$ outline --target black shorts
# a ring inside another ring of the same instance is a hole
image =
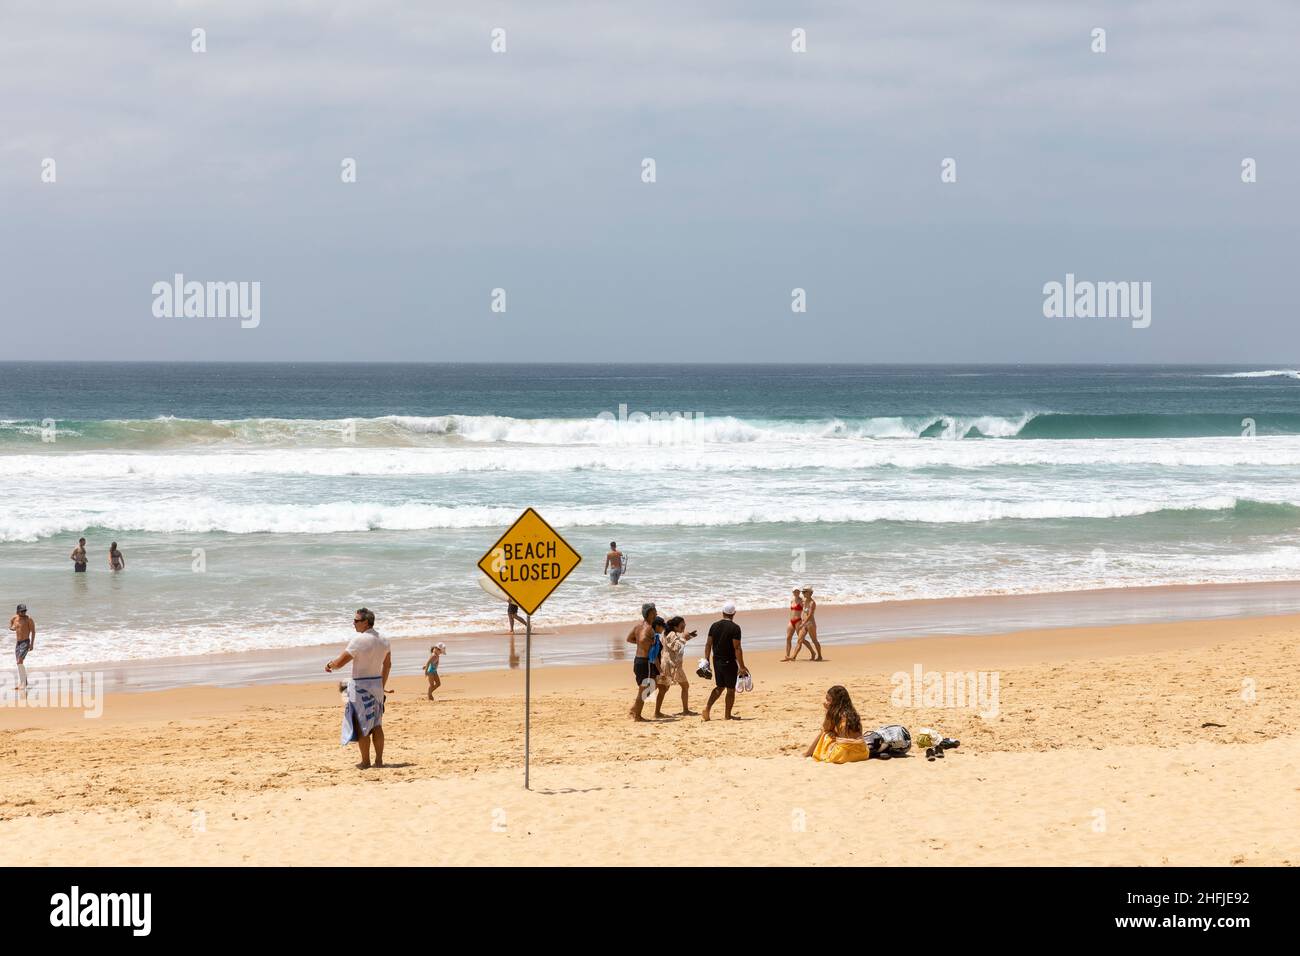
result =
[[[642,657],[634,658],[634,674],[635,680],[638,686],[645,680],[649,678],[657,678],[660,672],[657,664],[652,664],[648,658]]]
[[[713,665],[716,688],[734,689],[739,676],[739,666],[737,661],[719,661],[715,659]]]
[[[86,572],[87,568],[87,563],[74,563],[74,572]]]

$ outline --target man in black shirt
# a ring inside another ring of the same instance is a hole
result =
[[[744,663],[741,645],[741,629],[734,621],[736,610],[735,603],[728,601],[722,608],[723,618],[710,626],[705,649],[705,657],[711,659],[715,683],[702,714],[703,720],[709,721],[711,708],[725,690],[725,719],[733,719],[732,710],[736,693],[735,689],[738,678],[749,673]]]

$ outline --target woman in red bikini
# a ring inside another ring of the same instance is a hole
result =
[[[786,643],[785,656],[782,660],[783,662],[792,660],[791,651],[791,643],[793,636],[802,623],[802,606],[800,590],[796,588],[793,592],[793,597],[789,606],[790,616],[785,639]]]

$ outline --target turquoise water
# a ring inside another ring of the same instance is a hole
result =
[[[500,628],[503,612],[474,582],[475,561],[524,507],[535,506],[584,555],[584,563],[540,612],[548,624],[628,620],[643,599],[686,614],[711,610],[725,597],[750,607],[784,605],[792,585],[810,583],[828,603],[1177,583],[1300,579],[1300,375],[1293,368],[723,366],[0,364],[0,600],[29,603],[45,634],[41,665],[314,644],[336,639],[360,603],[376,609],[390,635]],[[598,573],[611,538],[630,556],[626,583],[612,589]],[[67,553],[83,533],[90,541],[91,574],[73,576]],[[129,561],[125,575],[106,572],[109,541],[118,540]]]

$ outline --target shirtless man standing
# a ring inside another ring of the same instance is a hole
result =
[[[36,633],[36,626],[33,618],[28,615],[26,605],[20,603],[16,609],[16,613],[11,619],[9,627],[16,635],[16,655],[19,684],[14,688],[19,691],[26,690],[28,682],[24,663],[26,655],[33,649]]]
[[[630,632],[626,640],[637,647],[634,662],[634,676],[637,686],[636,698],[628,713],[634,721],[645,721],[642,712],[645,701],[642,695],[644,689],[642,685],[643,681],[657,677],[658,669],[649,662],[649,654],[656,635],[652,625],[657,613],[654,603],[642,604],[642,619]]]
[[[79,572],[85,572],[87,567],[86,540],[84,537],[79,539],[78,545],[71,551],[70,558],[74,564],[74,571]]]
[[[610,550],[607,554],[605,560],[604,573],[608,574],[611,584],[617,585],[626,567],[624,557],[621,552],[617,549],[616,542],[610,541]]]

